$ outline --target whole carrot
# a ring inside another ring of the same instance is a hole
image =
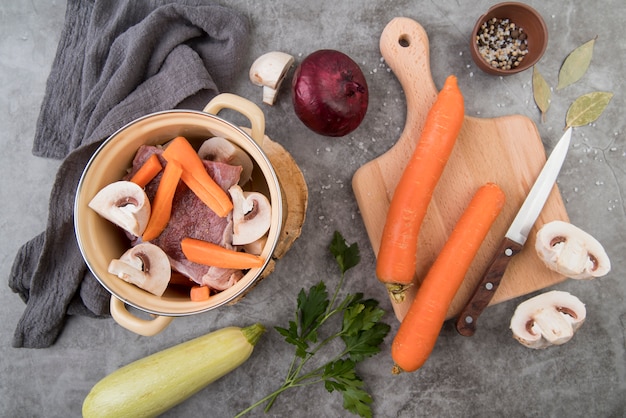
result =
[[[462,94],[458,87],[456,76],[449,76],[428,114],[422,133],[413,154],[404,171],[397,185],[392,198],[383,231],[377,262],[376,273],[379,280],[385,284],[393,300],[400,302],[404,300],[406,288],[412,284],[416,269],[417,249],[419,231],[435,189],[450,156],[464,120],[464,106]]]
[[[478,189],[468,206],[459,220],[446,243],[424,279],[392,343],[391,352],[395,364],[393,372],[397,375],[400,371],[413,372],[424,364],[433,349],[446,317],[447,311],[484,239],[504,205],[505,197],[501,189],[494,183],[488,183]]]

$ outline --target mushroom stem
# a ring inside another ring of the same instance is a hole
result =
[[[278,91],[288,71],[293,64],[294,58],[289,54],[277,51],[273,51],[265,54],[256,59],[252,65],[249,72],[249,76],[252,83],[263,88],[263,102],[270,105],[275,103]]]

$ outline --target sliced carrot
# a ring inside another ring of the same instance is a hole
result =
[[[211,191],[204,187],[200,180],[197,179],[191,172],[183,170],[181,178],[183,181],[195,195],[219,216],[222,217],[226,216],[232,209],[232,201],[230,210],[221,203],[219,201]]]
[[[452,301],[462,283],[469,268],[487,234],[504,205],[505,195],[495,183],[487,183],[477,191],[456,225],[449,238],[421,284],[411,305],[398,330],[391,347],[392,357],[395,363],[394,373],[415,371],[423,365],[432,352]]]
[[[142,165],[135,173],[130,180],[130,181],[135,183],[144,188],[163,168],[156,154],[152,154]]]
[[[196,283],[188,277],[178,272],[174,271],[173,270],[170,279],[169,284],[172,285],[182,286],[187,287],[191,287],[197,284]]]
[[[193,286],[190,290],[190,299],[193,301],[205,301],[209,299],[210,295],[210,288],[207,286],[203,285],[199,285],[197,286]]]
[[[181,242],[181,246],[183,253],[187,259],[193,262],[206,265],[224,268],[237,269],[247,269],[257,267],[261,267],[264,263],[264,258],[248,253],[228,249],[216,244],[192,238],[184,238]]]
[[[142,240],[149,241],[158,237],[168,224],[171,214],[174,195],[183,171],[180,165],[176,161],[171,161],[166,164],[157,189],[155,196],[151,205],[151,212],[147,227],[143,233]]]
[[[449,76],[427,116],[423,130],[413,154],[404,171],[397,185],[392,198],[384,227],[377,260],[376,273],[379,280],[385,284],[393,300],[400,302],[404,300],[406,288],[412,284],[416,269],[418,238],[420,229],[435,189],[455,144],[464,120],[464,108],[463,97],[458,87],[456,76]]]
[[[227,194],[210,176],[206,170],[202,161],[196,151],[184,137],[180,136],[172,140],[165,149],[162,155],[167,161],[176,161],[183,169],[182,179],[195,194],[220,217],[226,216],[233,208],[232,202]]]

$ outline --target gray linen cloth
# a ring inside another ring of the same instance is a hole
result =
[[[63,160],[51,191],[48,222],[45,231],[23,245],[16,256],[9,279],[9,285],[27,304],[14,334],[13,347],[45,348],[53,344],[63,328],[67,315],[107,316],[110,295],[89,272],[80,254],[73,229],[73,203],[78,182],[86,163],[104,139],[129,122],[152,112],[177,108],[201,109],[211,98],[231,85],[242,66],[247,47],[249,24],[247,18],[229,8],[200,1],[110,0],[68,0],[63,31],[47,83],[34,140],[33,155]]]

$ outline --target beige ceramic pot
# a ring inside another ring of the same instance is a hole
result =
[[[202,313],[232,302],[252,287],[267,266],[279,239],[283,217],[283,204],[280,185],[273,167],[261,147],[264,136],[265,122],[263,111],[252,102],[232,94],[221,94],[211,101],[203,111],[175,110],[156,113],[138,119],[124,127],[107,139],[95,153],[87,165],[79,183],[74,207],[75,229],[79,247],[89,268],[100,282],[111,294],[111,315],[120,325],[136,333],[148,336],[153,335],[165,329],[174,317]],[[213,136],[221,136],[228,139],[246,151],[255,163],[251,189],[264,193],[269,199],[272,207],[271,222],[268,238],[261,255],[266,261],[263,267],[250,269],[236,285],[201,302],[190,301],[188,293],[170,287],[162,297],[151,294],[108,273],[107,269],[110,261],[121,256],[128,248],[128,243],[117,227],[101,217],[88,207],[88,203],[98,191],[107,185],[122,178],[126,173],[138,148],[143,144],[157,145],[165,143],[177,136],[185,136],[193,145]],[[250,134],[216,115],[223,109],[232,109],[246,116],[251,124]],[[151,319],[127,309],[127,304],[152,315]]]

